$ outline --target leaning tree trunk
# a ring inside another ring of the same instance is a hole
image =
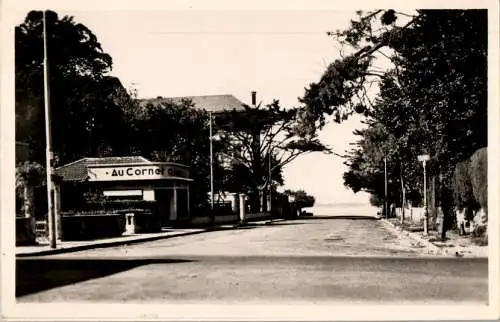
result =
[[[449,183],[444,180],[440,177],[440,200],[442,215],[440,222],[439,229],[439,235],[442,240],[446,240],[446,233],[451,225],[454,214],[453,200],[452,191],[450,188]]]
[[[436,198],[436,176],[434,175],[430,177],[429,184],[428,195],[427,197],[429,210],[430,220],[430,230],[435,230],[436,226],[437,219]]]
[[[403,174],[403,170],[402,166],[403,164],[401,161],[400,176],[401,190],[402,194],[401,213],[401,225],[404,225],[405,215],[406,198],[406,194],[405,190]]]

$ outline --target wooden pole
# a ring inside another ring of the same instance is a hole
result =
[[[428,235],[428,218],[427,199],[427,187],[426,168],[426,162],[424,159],[423,163],[424,177],[424,189],[423,187],[424,195],[424,235]]]
[[[50,247],[52,248],[56,248],[57,239],[56,236],[56,221],[54,207],[54,194],[53,171],[53,155],[52,146],[51,127],[50,120],[51,122],[50,103],[50,92],[48,70],[47,38],[46,23],[46,12],[44,9],[43,14],[43,42],[44,56],[43,60],[44,82],[44,99],[45,121],[46,143],[46,173],[47,189],[48,219]]]
[[[384,168],[385,186],[385,199],[384,203],[385,207],[385,218],[388,218],[388,192],[387,173],[387,160],[385,155],[384,157]]]
[[[269,149],[269,163],[268,167],[269,185],[269,204],[268,202],[269,207],[268,211],[271,215],[272,211],[272,170],[271,166],[272,158],[272,142],[270,142]]]
[[[210,150],[210,199],[212,212],[214,209],[214,178],[213,157],[213,139],[212,118],[212,112],[209,112],[209,120]]]

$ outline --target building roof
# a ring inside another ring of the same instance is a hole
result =
[[[192,101],[195,108],[202,109],[210,112],[217,113],[234,110],[244,110],[244,103],[232,95],[208,95],[204,96],[197,96],[175,97],[160,97],[148,99],[139,99],[141,106],[148,104],[174,103],[176,104],[181,103],[182,99],[187,99]]]
[[[57,175],[61,177],[63,181],[68,181],[79,182],[87,180],[88,176],[88,166],[97,165],[111,165],[131,163],[150,163],[152,162],[141,156],[128,156],[126,157],[114,157],[92,158],[83,158],[79,160],[69,163],[60,167],[55,170]]]

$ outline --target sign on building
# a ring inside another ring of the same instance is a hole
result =
[[[140,180],[155,180],[179,178],[189,178],[189,172],[188,168],[176,164],[168,163],[150,163],[152,164],[136,165],[133,166],[129,165],[101,166],[97,165],[93,166],[88,166],[88,175],[89,181],[117,181]]]

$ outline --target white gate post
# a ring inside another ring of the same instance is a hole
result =
[[[244,222],[245,218],[245,209],[246,211],[245,202],[245,194],[241,193],[240,195],[239,193],[239,204],[240,202],[239,211],[239,218],[240,222]]]

